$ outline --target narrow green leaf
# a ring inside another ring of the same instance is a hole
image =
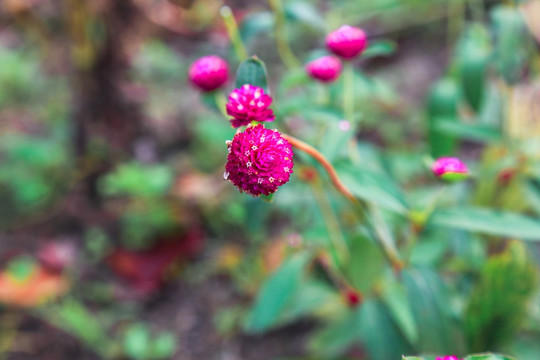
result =
[[[410,305],[405,288],[399,284],[395,283],[391,283],[386,286],[384,290],[382,299],[388,308],[396,323],[407,339],[413,345],[417,343],[418,339],[418,329]]]
[[[237,89],[246,84],[248,84],[263,88],[266,93],[270,93],[268,86],[267,77],[267,71],[266,66],[262,60],[255,56],[243,61],[240,65],[237,71],[235,85]]]
[[[142,324],[135,324],[128,328],[124,335],[124,350],[131,358],[136,359],[143,359],[147,358],[150,347],[150,335],[148,329]]]
[[[359,319],[360,313],[359,308],[356,308],[334,321],[329,325],[316,332],[310,339],[308,346],[311,353],[319,358],[334,358],[341,355],[354,343],[358,341],[360,337]]]
[[[480,208],[466,207],[458,207],[454,208],[439,209],[434,213],[429,222],[431,225],[449,227],[492,235],[518,238],[531,241],[540,241],[540,220],[513,213]]]
[[[514,358],[506,355],[490,353],[483,353],[481,354],[477,354],[469,355],[463,360],[517,360]]]
[[[386,40],[378,40],[371,42],[366,50],[362,53],[361,58],[370,58],[384,56],[389,56],[394,54],[397,49],[397,43],[394,41],[384,39]]]
[[[380,248],[367,238],[363,237],[353,238],[349,246],[350,256],[350,261],[346,265],[344,271],[353,286],[361,291],[365,293],[371,291],[372,286],[380,277],[384,272],[387,265],[386,260],[381,252]]]
[[[500,129],[493,126],[482,124],[468,124],[462,123],[453,118],[447,118],[444,117],[436,119],[435,130],[441,133],[458,138],[490,142],[501,140],[502,135]]]
[[[457,83],[451,77],[437,81],[433,86],[430,91],[428,102],[428,119],[429,139],[431,154],[433,157],[448,156],[453,154],[456,145],[456,141],[454,137],[442,133],[437,129],[438,123],[441,118],[452,119],[457,119],[457,112],[460,95]]]
[[[245,326],[247,331],[254,333],[258,333],[268,329],[275,324],[287,303],[297,289],[305,266],[311,258],[311,254],[307,252],[303,252],[294,255],[285,261],[267,281],[263,285],[258,295],[254,305],[248,316]]]
[[[423,358],[414,356],[407,356],[403,355],[402,358],[402,360],[424,360]]]
[[[343,165],[336,169],[342,180],[355,196],[359,198],[379,206],[385,209],[401,213],[407,213],[408,206],[404,196],[395,182],[388,176],[382,173],[373,172],[363,168],[350,165]]]

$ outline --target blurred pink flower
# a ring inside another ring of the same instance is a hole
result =
[[[220,88],[228,79],[228,74],[229,72],[227,63],[218,56],[211,55],[202,57],[195,61],[189,68],[189,78],[191,82],[205,92],[209,92]]]
[[[273,121],[275,117],[272,109],[269,108],[272,102],[272,97],[264,93],[264,89],[249,84],[245,84],[240,88],[233,91],[229,96],[229,100],[226,106],[227,114],[234,118],[230,120],[233,127],[238,127],[250,124],[253,121],[261,122],[266,121]]]
[[[458,356],[451,355],[447,355],[449,356],[439,357],[438,357],[434,360],[462,360],[457,357]]]
[[[434,175],[444,180],[451,181],[457,181],[465,179],[469,176],[469,171],[466,165],[459,159],[455,157],[440,157],[433,163],[432,168]]]
[[[227,143],[229,152],[224,178],[232,182],[240,190],[255,196],[268,195],[275,192],[278,187],[289,181],[290,175],[293,171],[293,154],[290,143],[276,130],[267,129],[261,124],[254,126],[248,126],[244,132],[237,133],[231,141]]]
[[[365,33],[362,29],[346,25],[344,25],[327,35],[326,40],[327,47],[335,54],[345,59],[352,59],[364,51],[368,43],[367,37]]]
[[[336,57],[331,55],[327,55],[319,58],[310,62],[306,66],[306,70],[309,75],[313,78],[320,81],[325,82],[332,82],[336,80],[340,75],[342,70],[342,65],[340,60]]]

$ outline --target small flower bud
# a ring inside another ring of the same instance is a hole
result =
[[[276,130],[267,129],[261,124],[254,126],[248,126],[245,131],[237,133],[229,146],[229,153],[226,166],[226,179],[233,183],[239,190],[255,196],[268,195],[276,191],[278,187],[288,182],[293,168],[293,154],[290,143]]]
[[[341,73],[342,69],[342,65],[340,60],[337,57],[330,55],[324,56],[308,63],[305,68],[307,73],[313,78],[322,82],[329,83],[334,81],[338,78]]]
[[[195,61],[189,68],[189,78],[192,83],[203,91],[208,92],[213,91],[221,87],[228,79],[228,66],[226,62],[218,56],[211,55],[202,57]]]
[[[335,54],[345,59],[351,59],[362,53],[367,46],[368,42],[365,32],[361,29],[347,25],[344,25],[327,35],[326,40],[327,47]]]
[[[449,181],[459,181],[464,179],[469,176],[469,172],[467,166],[457,158],[453,157],[441,157],[434,162],[432,166],[432,170],[435,176],[444,180]]]
[[[273,121],[275,117],[272,109],[269,108],[272,102],[272,97],[265,93],[262,88],[247,84],[245,84],[240,88],[233,91],[229,96],[229,100],[226,106],[227,114],[234,118],[230,120],[233,127],[237,128],[238,127],[250,124],[253,121],[261,122],[266,121]]]
[[[438,357],[434,360],[462,360],[457,357],[458,356],[449,355],[451,356]]]

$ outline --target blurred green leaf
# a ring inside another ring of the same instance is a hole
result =
[[[284,11],[287,19],[304,24],[312,28],[317,30],[324,31],[324,20],[318,12],[316,8],[310,2],[304,1],[295,1],[291,2],[287,2],[284,7]]]
[[[371,287],[381,276],[383,274],[386,267],[386,260],[381,252],[380,248],[376,246],[373,242],[364,237],[356,237],[350,240],[349,249],[350,259],[344,270],[347,277],[351,282],[354,287],[365,293],[372,291]]]
[[[390,177],[382,173],[376,173],[361,167],[356,167],[350,164],[344,164],[335,168],[344,183],[351,191],[354,195],[364,200],[372,203],[385,209],[401,213],[406,213],[408,206],[405,198],[398,186]]]
[[[386,40],[378,40],[370,42],[366,50],[362,53],[361,58],[370,58],[384,56],[389,56],[394,54],[397,49],[397,43],[394,41],[384,39]]]
[[[270,90],[268,86],[267,79],[267,71],[266,66],[263,61],[255,56],[243,61],[239,66],[236,76],[235,88],[239,88],[245,84],[249,84],[255,86],[263,88],[266,93],[270,95]]]
[[[448,156],[453,154],[456,146],[456,139],[452,136],[442,133],[438,129],[438,124],[442,119],[457,120],[458,113],[457,112],[460,95],[459,88],[456,82],[450,78],[446,78],[438,81],[431,88],[428,101],[428,122],[429,140],[431,155],[436,158],[442,156]]]
[[[507,248],[505,252],[490,258],[482,271],[480,279],[473,291],[466,310],[465,318],[466,330],[470,349],[477,351],[484,349],[499,348],[510,341],[518,330],[527,313],[527,306],[538,285],[538,270],[527,254],[528,250],[521,241],[513,241]]]
[[[450,302],[448,298],[449,294],[440,277],[432,270],[428,268],[410,268],[403,271],[403,281],[408,293],[408,297],[419,332],[418,350],[422,352],[455,353],[461,353],[464,347],[464,343],[456,323],[451,315]]]
[[[147,327],[142,324],[136,324],[129,327],[126,331],[124,335],[124,341],[123,343],[126,354],[135,359],[144,359],[148,358],[150,347],[150,335]]]
[[[466,356],[464,360],[516,360],[515,358],[505,355],[490,353],[484,353],[480,354],[475,354]]]
[[[359,340],[360,336],[360,329],[359,324],[361,311],[357,308],[347,312],[344,316],[341,316],[337,319],[330,322],[330,324],[315,332],[311,337],[308,346],[310,352],[318,357],[323,359],[334,358],[344,353],[351,345]]]
[[[429,222],[430,225],[449,227],[492,235],[519,238],[532,241],[540,241],[540,221],[520,214],[493,210],[484,208],[462,207],[435,210]]]
[[[242,39],[244,43],[248,43],[255,37],[260,34],[267,34],[272,32],[274,25],[274,17],[272,13],[268,11],[260,11],[262,12],[251,13],[244,18],[240,26],[239,32]]]
[[[171,359],[175,350],[176,346],[176,339],[173,333],[165,332],[158,335],[155,339],[152,344],[151,349],[152,358],[157,359]]]
[[[503,137],[499,128],[490,125],[480,124],[467,124],[460,122],[454,118],[449,118],[441,117],[436,120],[435,129],[438,132],[457,138],[475,140],[489,142],[493,142],[500,141]]]
[[[418,340],[418,330],[417,325],[413,316],[406,290],[403,286],[397,283],[388,283],[384,288],[382,298],[395,322],[410,344],[415,345]]]
[[[301,278],[304,268],[311,258],[311,253],[305,252],[295,254],[286,260],[282,264],[266,281],[260,290],[254,305],[249,314],[245,326],[246,330],[253,333],[259,333],[269,328],[276,323],[280,314],[299,286]]]
[[[172,169],[166,165],[162,164],[158,165],[146,165],[134,162],[119,165],[114,172],[107,175],[100,183],[100,190],[107,195],[137,195],[142,197],[163,195],[168,190],[172,183],[173,179]]]
[[[9,261],[6,268],[6,272],[12,277],[18,281],[23,281],[29,278],[33,274],[36,269],[36,263],[31,257],[25,256],[19,256]]]
[[[413,351],[411,347],[399,331],[390,316],[386,307],[382,302],[378,300],[369,299],[360,305],[358,318],[362,343],[365,345],[372,359],[380,360],[389,359],[397,359],[404,353]]]

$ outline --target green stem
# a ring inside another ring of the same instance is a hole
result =
[[[330,248],[336,267],[341,270],[342,268],[340,258],[343,258],[344,261],[347,261],[348,250],[347,245],[343,237],[338,220],[333,210],[330,202],[319,179],[312,183],[314,196],[322,215],[330,237]]]
[[[274,34],[278,53],[283,62],[288,68],[293,69],[299,67],[301,63],[296,57],[292,51],[286,39],[285,26],[285,16],[283,8],[282,0],[269,0],[269,4],[274,14],[275,19]]]
[[[224,117],[228,119],[230,118],[226,111],[226,107],[227,101],[222,91],[215,91],[214,94],[214,98],[217,106],[219,110]]]
[[[346,62],[344,66],[343,81],[343,112],[346,120],[350,122],[352,130],[356,133],[357,127],[354,115],[354,69],[351,62]],[[361,159],[358,150],[358,145],[355,133],[349,142],[349,152],[352,162],[356,165],[360,165]]]
[[[399,256],[396,248],[389,228],[381,213],[380,209],[368,203],[366,207],[373,226],[373,230],[375,231],[378,242],[383,252],[392,266],[395,272],[398,273],[403,269],[404,265]]]
[[[247,60],[248,54],[242,40],[240,36],[237,23],[229,6],[223,6],[220,11],[221,16],[224,22],[230,39],[234,49],[236,55],[239,61]]]

